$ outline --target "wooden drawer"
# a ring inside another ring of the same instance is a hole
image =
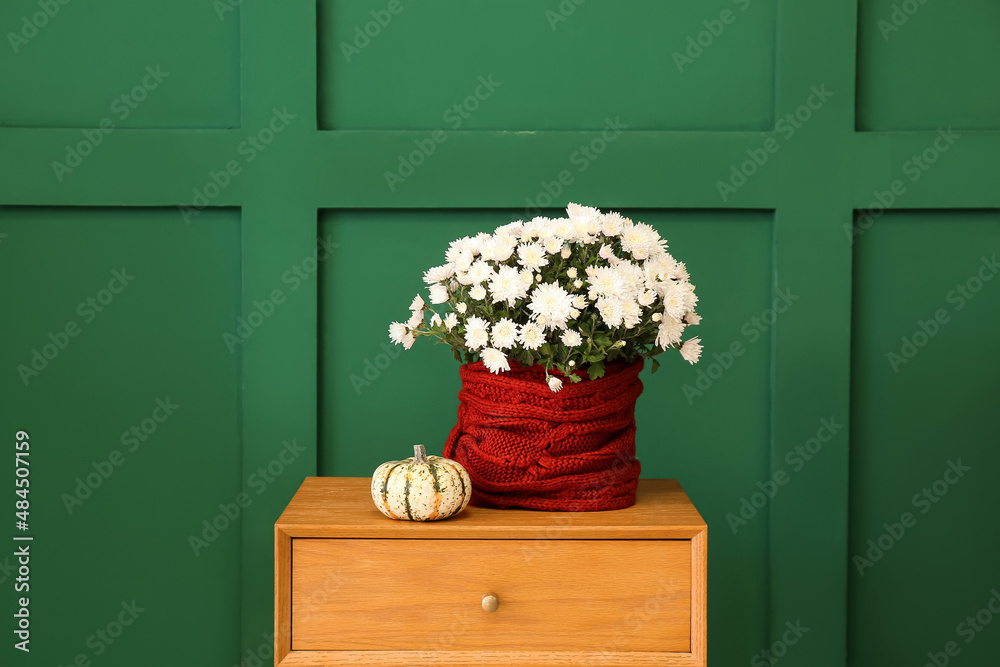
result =
[[[276,525],[276,666],[366,664],[393,665],[705,665],[705,620],[706,526],[675,480],[641,480],[637,506],[620,511],[584,513],[540,512],[470,508],[451,520],[426,523],[399,522],[384,518],[371,503],[367,478],[308,478]],[[500,603],[496,612],[485,612],[481,601],[487,593],[495,593]]]
[[[531,540],[457,540],[313,539],[292,540],[292,650],[609,650],[690,652],[690,543],[686,541],[598,541],[552,540],[539,550]],[[482,609],[482,597],[496,592],[500,607],[491,614]],[[330,582],[334,582],[332,595],[314,595]]]

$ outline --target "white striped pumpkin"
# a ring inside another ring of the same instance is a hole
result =
[[[458,514],[468,505],[472,490],[471,481],[465,469],[456,461],[436,456],[427,456],[423,445],[415,445],[413,457],[400,461],[390,461],[379,466],[373,474],[371,488],[372,498],[377,508],[387,517],[398,520],[429,521],[445,519]]]

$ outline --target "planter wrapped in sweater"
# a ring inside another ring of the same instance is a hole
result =
[[[510,371],[498,375],[490,372],[480,361],[460,367],[462,382],[458,420],[446,443],[444,455],[461,463],[471,475],[476,505],[570,511],[619,509],[633,505],[641,464],[635,457],[635,404],[643,386],[637,376],[643,365],[641,361],[630,365],[616,364],[607,368],[604,377],[597,380],[565,385],[559,393],[552,392],[544,381],[545,367],[513,365]]]
[[[660,365],[654,357],[667,349],[678,349],[685,360],[695,364],[701,353],[699,337],[682,342],[684,329],[701,321],[693,309],[698,301],[685,266],[666,251],[666,243],[651,226],[634,222],[616,213],[570,204],[567,218],[515,221],[493,232],[453,241],[446,254],[446,263],[426,271],[431,306],[419,295],[413,299],[409,321],[390,324],[390,339],[408,349],[418,336],[430,336],[449,345],[462,366],[459,416],[444,448],[444,455],[461,463],[471,476],[474,505],[569,511],[613,510],[634,505],[640,465],[635,456],[635,403],[643,388],[638,376],[648,357],[654,373]],[[439,314],[433,305],[447,305],[448,311]]]

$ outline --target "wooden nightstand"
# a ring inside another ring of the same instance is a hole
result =
[[[676,480],[641,480],[636,505],[624,510],[576,513],[485,509],[471,506],[454,519],[426,523],[388,520],[373,506],[368,478],[307,478],[275,525],[275,666],[362,665],[666,665],[705,666],[706,658],[707,526]]]

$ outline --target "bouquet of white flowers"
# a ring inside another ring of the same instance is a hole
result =
[[[564,384],[554,370],[574,383],[584,380],[603,377],[606,363],[651,358],[653,373],[659,366],[655,356],[669,348],[678,349],[683,358],[693,364],[701,357],[700,337],[681,342],[685,328],[701,321],[694,309],[698,299],[685,266],[666,251],[667,243],[652,226],[632,221],[615,212],[603,213],[595,208],[569,204],[566,218],[537,217],[528,222],[516,221],[497,228],[494,233],[461,238],[451,243],[443,264],[427,270],[423,280],[429,287],[429,306],[419,294],[410,305],[411,316],[405,323],[393,322],[388,329],[391,340],[409,350],[418,336],[431,336],[449,345],[460,363],[480,361],[494,374],[510,370],[509,358],[525,366],[542,365],[551,391],[559,391]],[[435,309],[436,305],[449,306],[444,315]]]

